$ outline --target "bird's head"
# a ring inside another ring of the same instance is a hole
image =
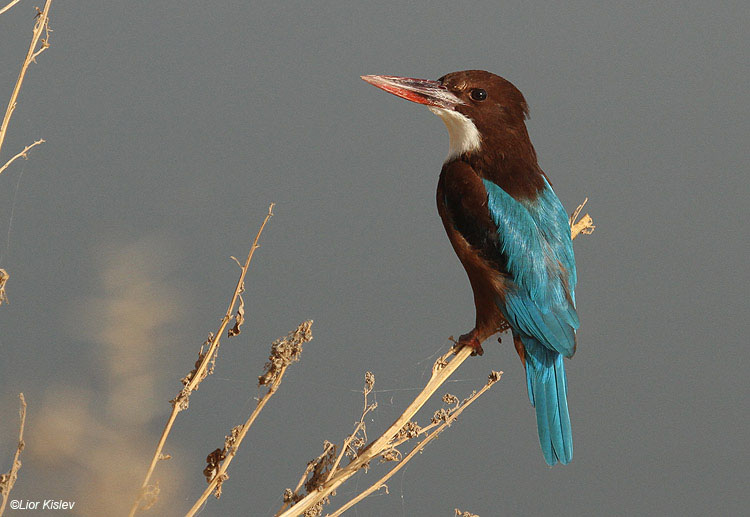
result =
[[[431,111],[441,117],[449,131],[450,141],[449,159],[464,154],[481,150],[484,143],[518,137],[528,139],[524,121],[528,114],[527,104],[521,92],[506,79],[482,70],[469,70],[447,74],[436,81],[383,75],[366,75],[361,78],[367,82],[392,94],[417,103],[427,105]]]

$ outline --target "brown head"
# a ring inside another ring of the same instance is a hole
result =
[[[528,135],[525,123],[529,111],[526,102],[520,91],[506,79],[482,70],[468,70],[448,74],[435,81],[389,76],[368,75],[361,78],[369,83],[402,98],[425,105],[443,120],[449,132],[450,146],[446,164],[458,159],[467,162],[480,177],[490,180],[515,197],[533,197],[544,185],[543,173],[538,165],[536,154]]]
[[[493,147],[505,147],[509,140],[528,140],[524,121],[528,114],[528,107],[522,94],[512,83],[492,73],[480,70],[468,70],[447,74],[436,81],[390,76],[369,75],[361,76],[363,80],[393,94],[411,101],[426,105],[445,122],[451,139],[449,158],[481,150],[488,150],[483,144],[489,144]]]

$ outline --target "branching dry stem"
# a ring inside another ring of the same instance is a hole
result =
[[[210,464],[204,472],[210,480],[208,486],[200,497],[186,514],[186,517],[191,517],[197,513],[211,494],[215,492],[216,498],[220,497],[222,484],[229,477],[226,472],[245,436],[258,415],[277,390],[287,369],[293,362],[297,361],[302,350],[302,345],[312,339],[311,328],[313,321],[309,320],[299,325],[297,329],[284,338],[273,343],[265,374],[259,377],[259,385],[269,385],[268,390],[257,403],[256,407],[244,424],[233,428],[230,436],[226,437],[224,450],[217,449],[209,456]],[[218,458],[216,462],[210,461],[213,458]]]
[[[234,308],[241,294],[244,290],[244,280],[254,253],[259,247],[258,243],[265,226],[273,215],[274,203],[271,203],[266,216],[256,236],[250,249],[245,262],[241,267],[241,272],[226,312],[217,330],[207,341],[208,349],[205,353],[201,350],[196,368],[187,375],[183,380],[184,387],[172,402],[172,409],[156,448],[145,477],[142,483],[139,495],[132,506],[129,515],[131,517],[137,512],[139,505],[145,494],[149,492],[149,482],[158,461],[163,458],[162,451],[168,436],[176,419],[178,413],[188,407],[190,394],[197,389],[200,384],[212,371],[210,367],[213,363],[220,343],[220,339],[233,317]]]
[[[0,169],[0,175],[17,159],[21,157],[28,160],[28,156],[27,154],[30,149],[46,141],[44,139],[40,139],[29,145],[28,145],[20,152],[7,161]]]
[[[19,396],[20,400],[19,416],[20,420],[18,445],[14,457],[11,469],[8,473],[0,475],[0,493],[2,496],[2,502],[0,505],[0,515],[1,517],[4,513],[8,497],[17,479],[19,471],[22,465],[20,459],[20,455],[26,446],[23,438],[25,426],[26,412],[27,407],[24,395],[20,392]]]
[[[487,382],[479,391],[472,394],[469,398],[459,405],[455,407],[437,427],[438,428],[430,433],[420,442],[387,473],[378,480],[372,485],[329,516],[332,517],[337,517],[372,493],[384,486],[387,481],[407,464],[415,455],[423,450],[426,445],[438,437],[439,434],[452,424],[465,409],[472,404],[493,385],[500,379],[503,372],[492,372]]]
[[[45,6],[37,15],[30,46],[13,90],[0,127],[0,151],[1,151],[11,117],[15,109],[19,93],[27,70],[31,63],[34,62],[36,57],[49,47],[49,11],[51,6],[52,0],[46,0]],[[13,6],[13,1],[0,11],[1,13]],[[41,46],[37,49],[39,41],[44,32],[45,38],[41,38]]]
[[[337,472],[314,492],[308,494],[296,504],[282,513],[279,517],[289,517],[302,515],[328,497],[340,486],[362,468],[368,465],[370,461],[378,457],[386,450],[392,447],[391,441],[412,418],[434,393],[471,354],[473,350],[471,346],[465,346],[456,352],[452,350],[439,358],[433,366],[432,375],[426,386],[404,412],[380,437],[362,450],[354,460]]]

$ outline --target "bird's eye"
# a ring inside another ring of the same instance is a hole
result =
[[[484,89],[478,88],[476,88],[471,90],[470,95],[472,99],[478,101],[482,101],[486,99],[487,97],[487,93]]]

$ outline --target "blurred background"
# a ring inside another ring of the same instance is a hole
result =
[[[154,477],[162,493],[151,515],[183,515],[203,490],[205,458],[253,408],[270,342],[312,318],[314,338],[252,430],[232,464],[221,500],[211,499],[201,515],[272,515],[326,439],[340,443],[361,415],[363,374],[373,371],[378,409],[367,422],[371,439],[388,426],[427,381],[433,360],[473,325],[474,309],[469,283],[447,240],[435,207],[434,192],[449,142],[443,123],[426,109],[380,92],[358,79],[364,73],[433,78],[461,69],[483,68],[508,78],[524,93],[532,111],[528,127],[541,164],[569,212],[587,196],[597,231],[577,240],[579,333],[577,356],[566,364],[576,453],[570,466],[545,466],[522,370],[508,336],[485,343],[485,356],[466,361],[446,387],[460,399],[483,384],[490,370],[504,370],[502,380],[379,492],[350,510],[351,515],[450,516],[456,507],[480,515],[741,514],[748,504],[748,345],[748,148],[750,104],[747,2],[473,2],[57,2],[51,8],[51,46],[28,71],[0,158],[2,163],[39,137],[47,141],[0,175],[0,267],[9,271],[8,302],[0,307],[0,471],[8,471],[17,442],[17,392],[24,392],[29,405],[23,466],[11,498],[75,500],[74,515],[124,514],[139,485],[183,376],[192,368],[200,344],[219,324],[240,271],[229,256],[244,257],[271,201],[277,204],[246,279],[246,322],[241,335],[223,342],[214,373],[191,398],[189,410],[180,414]],[[24,0],[0,17],[0,101],[8,100],[31,37],[35,5]],[[331,510],[376,481],[377,470],[339,489]],[[439,405],[436,400],[419,420],[424,424]]]

